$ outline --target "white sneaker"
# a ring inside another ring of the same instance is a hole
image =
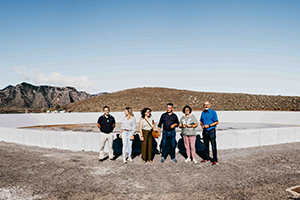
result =
[[[188,157],[185,161],[185,163],[187,163],[191,161],[190,157],[189,159]]]
[[[197,160],[193,159],[193,163],[196,164],[198,163]]]
[[[128,162],[124,159],[123,161],[125,165],[127,163]]]
[[[129,157],[127,160],[127,161],[132,162],[133,162],[133,159]]]

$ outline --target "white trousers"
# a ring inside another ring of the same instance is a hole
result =
[[[104,148],[107,140],[107,144],[109,153],[109,157],[110,159],[113,158],[113,138],[114,134],[112,133],[107,134],[107,133],[100,132],[100,146],[99,159],[103,159],[104,157]]]

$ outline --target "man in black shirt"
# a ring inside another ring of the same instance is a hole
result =
[[[162,148],[162,155],[161,162],[163,163],[165,160],[168,150],[168,145],[166,144],[170,143],[172,144],[171,149],[170,155],[172,160],[175,162],[177,162],[176,158],[175,157],[176,137],[176,135],[175,128],[179,125],[179,121],[177,115],[173,113],[173,105],[172,103],[168,103],[167,106],[167,112],[161,115],[160,120],[158,126],[158,133],[160,136],[161,132],[161,128],[163,125],[163,129]]]
[[[104,106],[103,108],[104,114],[99,117],[98,120],[97,125],[100,130],[100,146],[99,161],[102,162],[104,158],[104,149],[106,141],[107,141],[109,153],[109,158],[110,160],[114,160],[113,155],[113,147],[112,149],[113,143],[113,129],[114,129],[116,124],[115,120],[113,116],[109,114],[110,110],[108,106]]]

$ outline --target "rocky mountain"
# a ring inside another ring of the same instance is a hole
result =
[[[149,107],[155,111],[162,111],[166,109],[166,104],[169,102],[173,102],[175,109],[180,110],[186,105],[190,105],[194,110],[198,110],[202,109],[202,105],[205,100],[210,101],[213,109],[220,110],[277,110],[300,111],[300,97],[294,96],[284,96],[262,95],[258,95],[239,93],[224,93],[202,92],[164,88],[152,87],[146,87],[142,88],[137,88],[120,91],[94,97],[71,104],[67,105],[66,108],[68,111],[87,112],[97,112],[102,111],[102,107],[106,105],[110,106],[112,111],[123,111],[125,107],[130,106],[136,111],[139,111],[145,107]]]
[[[18,108],[23,109],[21,108],[35,109],[50,108],[56,106],[57,102],[57,95],[59,95],[60,105],[64,105],[87,99],[92,96],[86,92],[78,91],[73,87],[64,87],[42,86],[35,86],[31,84],[23,82],[23,83],[19,84],[15,86],[9,86],[0,91],[0,108]]]

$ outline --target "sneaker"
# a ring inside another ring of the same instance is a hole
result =
[[[149,163],[152,163],[154,161],[150,160]]]
[[[177,163],[177,159],[175,158],[173,159],[172,160],[176,163]]]
[[[146,163],[146,161],[144,160],[141,162]]]
[[[208,160],[201,160],[201,163],[204,163],[210,161]]]
[[[127,161],[132,162],[133,162],[133,159],[129,157],[127,160]]]
[[[188,157],[185,161],[185,163],[187,163],[191,161],[190,157],[189,159]]]
[[[212,165],[217,165],[219,163],[217,162],[213,162]]]
[[[161,163],[164,163],[165,159],[165,158],[162,157],[161,159]]]
[[[115,161],[115,159],[113,158],[109,159],[112,161]]]
[[[193,163],[196,164],[198,163],[196,159],[193,159]]]
[[[99,162],[103,162],[103,159],[99,159]]]
[[[123,163],[126,164],[127,164],[127,162],[124,158]]]

